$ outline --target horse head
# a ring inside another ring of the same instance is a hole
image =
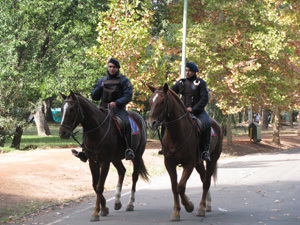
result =
[[[153,94],[150,99],[150,107],[151,107],[148,119],[147,120],[147,124],[150,129],[154,131],[158,129],[161,123],[164,119],[168,111],[168,94],[169,88],[167,84],[165,82],[164,86],[163,86],[156,88],[148,84],[147,85],[149,89],[153,92]]]
[[[62,114],[62,118],[60,126],[59,133],[60,138],[64,139],[68,139],[71,135],[73,131],[83,119],[83,115],[82,114],[79,100],[75,93],[71,91],[70,95],[68,96],[64,95],[60,93],[61,96],[64,100],[64,102],[61,109]]]

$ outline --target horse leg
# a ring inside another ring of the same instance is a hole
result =
[[[94,209],[94,210],[91,216],[90,221],[99,221],[100,219],[99,215],[100,207],[101,197],[97,191],[97,184],[99,179],[100,173],[100,165],[96,162],[94,160],[90,160],[89,163],[90,169],[92,176],[92,184],[95,192],[97,196],[96,199],[96,203]]]
[[[139,174],[140,162],[141,159],[135,160],[138,158],[135,158],[134,163],[134,167],[132,175],[132,185],[131,192],[128,204],[127,203],[126,211],[134,211],[134,207],[133,203],[135,202],[136,183],[137,183]]]
[[[100,216],[107,216],[109,214],[109,210],[106,206],[106,200],[104,196],[103,195],[105,181],[107,177],[109,171],[110,163],[108,162],[104,162],[106,163],[102,163],[100,171],[100,175],[97,186],[97,190],[101,193],[101,200],[100,204],[101,204],[100,212]]]
[[[121,195],[122,187],[125,175],[126,169],[123,164],[122,161],[117,161],[119,162],[113,162],[113,164],[117,170],[118,174],[118,182],[116,190],[115,195],[114,209],[117,210],[121,209],[122,205],[121,200]]]
[[[198,173],[199,173],[200,177],[200,178],[202,182],[203,183],[205,176],[205,168],[203,163],[202,161],[198,163],[197,162],[195,168]]]
[[[176,165],[175,165],[171,163],[167,163],[165,158],[165,165],[170,177],[172,189],[174,201],[173,211],[170,218],[170,221],[180,221],[180,211],[179,196],[177,189],[177,184],[178,186],[177,180],[177,176]]]
[[[104,196],[103,197],[104,186],[105,180],[107,176],[109,168],[109,163],[103,164],[100,167],[99,163],[94,161],[95,160],[90,160],[89,162],[92,175],[93,179],[93,187],[97,195],[95,207],[90,219],[92,221],[98,221],[100,220],[99,213],[99,211],[101,216],[105,216],[109,214],[109,210],[106,206],[106,200]]]
[[[207,162],[206,166],[207,168],[205,174],[205,176],[203,182],[203,191],[202,196],[199,207],[197,216],[204,217],[206,212],[207,211],[206,204],[207,195],[211,196],[208,193],[211,183],[211,176],[212,176],[215,169],[216,163],[214,162]],[[210,210],[211,210],[211,202],[210,204],[210,209],[207,210]]]
[[[206,200],[206,212],[211,212],[212,211],[211,208],[212,208],[211,205],[211,194],[210,190],[208,190]]]
[[[181,201],[185,208],[187,212],[192,212],[194,209],[194,204],[189,199],[185,193],[187,180],[188,180],[193,170],[193,166],[191,165],[186,165],[188,166],[184,166],[183,172],[179,183],[177,189],[178,192],[181,198]]]

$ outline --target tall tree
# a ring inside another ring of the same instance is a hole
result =
[[[57,0],[48,1],[44,0],[36,1],[21,1],[17,0],[11,1],[5,0],[1,2],[0,21],[1,30],[0,33],[0,49],[1,53],[0,66],[2,68],[0,74],[0,79],[13,80],[13,82],[8,83],[9,89],[14,91],[11,96],[12,99],[18,91],[22,90],[22,102],[36,106],[36,115],[42,115],[42,117],[35,116],[36,121],[42,122],[44,115],[42,108],[43,104],[38,103],[56,95],[60,92],[69,90],[80,91],[84,93],[89,93],[88,87],[94,82],[94,78],[99,66],[96,62],[92,61],[86,57],[86,50],[96,43],[96,27],[98,15],[98,11],[105,10],[106,1],[88,0],[77,1]],[[41,123],[41,129],[39,133],[47,135],[48,128],[46,123]],[[1,104],[5,104],[4,108],[10,107],[5,101],[1,101]],[[16,114],[11,116],[16,119]]]
[[[197,64],[202,72],[201,76],[207,81],[213,98],[217,99],[217,104],[225,114],[233,114],[242,111],[246,106],[267,107],[277,106],[281,108],[288,108],[293,101],[293,97],[299,92],[299,76],[295,71],[295,65],[299,59],[296,43],[299,24],[299,4],[294,1],[284,4],[280,1],[250,1],[242,0],[226,1],[222,0],[214,1],[203,1],[190,2],[187,39],[187,58]],[[178,21],[176,13],[182,9],[181,1],[174,6],[173,21]]]
[[[97,40],[99,44],[94,46],[89,52],[89,56],[94,60],[99,60],[103,67],[105,66],[110,57],[117,58],[121,64],[121,72],[124,72],[131,81],[134,91],[134,99],[136,103],[141,102],[141,103],[138,107],[142,109],[144,108],[144,103],[146,100],[146,93],[148,93],[148,89],[144,83],[148,81],[154,81],[158,83],[162,83],[170,78],[165,76],[168,65],[168,58],[164,58],[164,47],[161,38],[152,38],[150,23],[154,12],[150,10],[151,6],[148,1],[141,1],[137,0],[129,1],[124,1],[112,0],[108,5],[108,10],[104,12],[100,13],[98,27],[98,36]],[[104,76],[105,72],[101,75]]]

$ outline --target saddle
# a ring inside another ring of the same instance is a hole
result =
[[[193,121],[195,122],[195,126],[197,127],[198,134],[201,135],[203,131],[205,128],[205,127],[202,121],[196,117],[192,117]],[[217,136],[212,126],[211,129],[211,136]]]
[[[198,133],[201,135],[201,134],[205,128],[205,127],[202,121],[199,119],[195,117],[193,117],[193,119],[195,122],[195,124],[197,128]]]
[[[126,126],[124,121],[120,116],[116,115],[112,115],[112,117],[119,131],[121,136],[125,133]],[[134,119],[129,116],[129,119],[131,127],[131,135],[134,135],[139,134],[140,130],[138,126],[134,120]]]

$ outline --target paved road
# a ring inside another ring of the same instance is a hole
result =
[[[211,190],[213,211],[207,214],[204,218],[195,216],[200,201],[201,195],[200,181],[197,174],[193,173],[188,183],[187,193],[190,198],[195,204],[195,209],[193,213],[187,213],[182,207],[181,214],[181,221],[176,223],[186,225],[193,224],[251,225],[255,224],[280,225],[300,225],[300,149],[296,149],[283,152],[251,155],[235,158],[223,160],[219,162],[218,181],[216,186],[212,184]],[[117,211],[113,210],[113,192],[108,192],[105,194],[108,200],[108,206],[110,209],[110,214],[106,217],[101,217],[101,221],[92,223],[94,224],[113,225],[118,224],[122,225],[159,224],[175,224],[169,221],[173,205],[173,199],[170,188],[170,183],[168,175],[164,175],[154,180],[149,184],[139,183],[136,197],[135,212],[125,212],[125,206],[128,201],[129,195],[128,190],[124,190],[122,200],[123,206],[121,210]],[[56,210],[21,224],[74,225],[79,225],[90,224],[89,218],[94,206],[95,198],[80,204],[75,208],[71,207],[67,207],[63,210]]]

